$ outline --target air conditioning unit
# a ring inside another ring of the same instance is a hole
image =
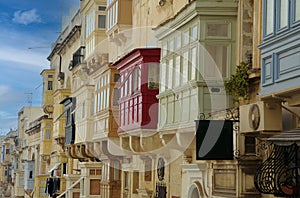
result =
[[[258,102],[246,105],[244,105],[240,106],[240,133],[257,132],[272,132],[281,131],[282,129],[282,110],[281,106],[279,102],[263,101],[258,101]]]

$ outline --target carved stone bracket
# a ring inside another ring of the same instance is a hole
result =
[[[265,140],[257,138],[258,139],[258,143],[256,145],[257,151],[256,153],[257,157],[262,157],[264,152],[267,151],[267,150],[270,145],[270,143]]]
[[[43,161],[46,161],[48,164],[50,161],[50,155],[48,154],[42,154],[41,156]]]
[[[55,139],[58,145],[60,145],[63,150],[64,150],[65,141],[65,137],[56,137]]]

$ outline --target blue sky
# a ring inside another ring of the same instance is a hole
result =
[[[22,1],[18,0],[12,0],[8,1],[0,1],[0,90],[0,134],[6,134],[10,128],[17,129],[17,119],[18,111],[24,106],[28,106],[31,99],[33,106],[41,106],[41,101],[42,81],[40,73],[43,69],[49,68],[49,62],[46,57],[50,54],[51,45],[55,42],[61,31],[61,21],[62,15],[69,15],[70,8],[75,9],[79,4],[80,0],[53,0],[49,1],[33,0]]]

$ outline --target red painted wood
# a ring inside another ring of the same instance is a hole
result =
[[[158,120],[158,100],[156,96],[159,92],[158,88],[156,89],[148,89],[148,63],[159,63],[160,59],[160,48],[139,48],[132,51],[128,54],[114,63],[114,64],[120,72],[121,79],[124,79],[121,82],[120,91],[125,91],[123,90],[126,86],[125,81],[127,81],[127,95],[121,94],[119,101],[119,116],[120,114],[119,127],[118,132],[129,132],[136,129],[156,129]],[[133,81],[133,74],[135,68],[139,68],[137,70],[140,74],[140,88],[134,92],[128,86],[128,82]]]

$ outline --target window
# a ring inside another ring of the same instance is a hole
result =
[[[174,39],[172,38],[169,42],[169,47],[168,48],[170,53],[174,52]]]
[[[107,0],[107,6],[108,6],[115,0]]]
[[[108,19],[107,30],[109,30],[117,23],[118,19],[118,1],[114,2],[116,3],[111,3],[109,4],[110,8],[109,6],[107,13]]]
[[[67,163],[63,163],[63,174],[66,174],[67,172]]]
[[[181,82],[184,83],[186,83],[188,80],[188,71],[189,65],[188,67],[189,63],[188,65],[189,62],[188,57],[189,59],[189,55],[188,51],[187,51],[183,53],[182,69],[182,78]]]
[[[104,15],[98,15],[98,28],[103,29],[105,29],[106,25],[106,16]]]
[[[113,179],[114,181],[118,181],[119,179],[119,169],[120,171],[119,163],[118,162],[114,162],[113,165]]]
[[[50,139],[51,137],[51,131],[48,129],[46,129],[45,135],[45,139]]]
[[[120,96],[120,93],[118,88],[114,88],[113,103],[114,106],[118,106],[118,100]]]
[[[284,27],[287,27],[288,23],[288,14],[289,10],[288,5],[288,0],[280,0],[280,14],[279,27],[280,29]]]
[[[48,78],[53,78],[53,75],[48,75]]]
[[[105,11],[106,7],[104,6],[98,6],[98,10],[101,11]]]
[[[129,173],[125,171],[124,174],[124,189],[129,189]]]
[[[269,35],[269,34],[273,33],[274,23],[274,11],[275,9],[274,4],[274,0],[266,0],[265,6],[266,10],[265,17],[265,35]]]
[[[184,32],[183,35],[183,45],[187,45],[189,42],[189,30],[188,30]]]
[[[174,76],[175,80],[174,81],[174,87],[178,87],[180,84],[180,65],[181,61],[179,60],[181,60],[179,54],[177,57],[176,55],[175,62],[174,74],[175,72]]]
[[[33,171],[30,171],[29,174],[29,179],[32,179],[33,177]]]
[[[160,88],[161,92],[165,91],[166,85],[166,70],[167,66],[166,68],[166,63],[162,63],[161,70],[161,83]]]
[[[152,179],[152,161],[151,159],[147,159],[145,160],[145,164],[144,179],[146,181],[151,181]]]
[[[52,81],[48,81],[48,87],[47,85],[48,89],[47,87],[48,90],[53,90],[53,82]]]
[[[161,54],[162,52],[162,57],[165,57],[167,54],[167,44],[165,41],[162,45],[162,50]]]
[[[133,178],[132,182],[133,182],[132,188],[132,192],[135,194],[138,193],[137,189],[139,189],[139,172],[135,171],[133,173]]]
[[[300,10],[299,8],[300,4],[300,0],[264,0],[263,3],[263,36],[267,38],[273,35],[280,33],[285,30],[288,30],[293,27],[295,23],[299,22],[300,18]]]
[[[106,181],[107,172],[106,169],[106,164],[102,164],[102,181]]]
[[[126,76],[129,75],[126,71],[124,79],[125,82],[123,86],[125,86],[123,88],[124,94],[123,92],[123,96],[127,96],[128,92],[128,79],[131,78]]]
[[[151,89],[158,89],[159,87],[159,63],[148,63],[148,88]]]
[[[132,75],[132,93],[133,93],[137,92],[140,88],[140,82],[141,84],[140,79],[141,81],[140,76],[140,72],[139,67],[137,67],[133,70]],[[126,90],[126,87],[125,88]]]
[[[87,38],[95,29],[95,15],[94,10],[92,10],[86,15],[85,19],[86,25],[86,30],[85,34],[86,33],[85,37]]]
[[[210,57],[207,57],[205,63],[205,75],[208,77],[218,77],[218,73],[219,71],[223,78],[227,76],[227,56],[228,58],[227,46],[207,45],[206,48],[207,52],[209,53]],[[217,67],[214,66],[216,65]]]
[[[245,154],[256,154],[255,145],[256,147],[255,142],[255,137],[249,136],[245,136],[245,145],[244,143],[245,149]]]
[[[195,79],[196,77],[197,61],[197,47],[195,47],[191,49],[191,67],[190,65],[191,69],[190,67],[191,73],[191,80]]]
[[[120,74],[114,74],[114,82],[119,82],[120,80]]]
[[[171,59],[169,60],[168,71],[168,78],[167,78],[168,80],[167,89],[172,89],[173,85],[172,86],[173,78],[173,59]]]
[[[107,96],[107,91],[105,88],[103,91],[103,96],[102,100],[103,99],[102,104],[102,108],[103,110],[106,106]]]
[[[295,0],[295,5],[293,6],[295,11],[295,17],[294,15],[295,21],[299,21],[300,19],[300,8],[299,10],[300,4],[300,0]]]
[[[94,107],[96,111],[94,112],[98,112],[105,109],[109,107],[109,102],[110,92],[109,85],[110,87],[109,78],[109,74],[104,74],[98,81],[97,85],[95,88],[95,107]],[[84,115],[84,112],[83,113]]]
[[[191,36],[193,40],[197,40],[198,36],[198,26],[197,25],[193,27],[192,26],[191,32]]]
[[[181,45],[181,34],[179,33],[176,37],[176,49],[180,49]]]
[[[72,124],[71,123],[71,119],[70,110],[69,108],[66,112],[66,125]]]

